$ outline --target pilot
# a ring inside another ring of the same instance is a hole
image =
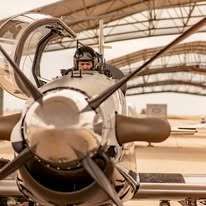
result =
[[[61,74],[63,75],[67,75],[68,73],[76,70],[77,71],[81,70],[82,71],[88,71],[97,70],[99,63],[99,54],[96,52],[90,47],[86,46],[82,46],[82,47],[77,48],[76,52],[75,52],[73,60],[74,60],[74,67],[67,70],[61,70]]]
[[[86,46],[82,46],[78,48],[77,49],[73,58],[74,63],[74,67],[67,70],[61,70],[61,73],[63,76],[68,74],[68,73],[76,70],[77,71],[81,70],[82,71],[97,71],[105,75],[110,78],[117,79],[117,80],[123,78],[124,76],[123,72],[120,70],[109,64],[105,63],[102,55],[91,48],[92,47]],[[123,88],[123,93],[125,93],[126,89],[126,86],[124,86],[125,88]]]
[[[90,71],[93,70],[97,71],[107,76],[107,77],[111,77],[115,79],[120,79],[124,76],[122,72],[118,69],[114,67],[111,65],[105,63],[102,55],[95,51],[90,47],[86,46],[81,46],[83,47],[78,48],[75,53],[74,56],[74,66],[75,66],[74,70]]]
[[[74,70],[81,70],[86,71],[95,70],[97,65],[97,56],[95,51],[90,47],[86,46],[81,46],[83,47],[78,48],[75,53],[74,56]]]

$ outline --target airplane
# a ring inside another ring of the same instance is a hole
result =
[[[177,123],[173,123],[173,125],[171,129],[171,135],[183,135],[200,136],[204,136],[204,132],[206,131],[206,126],[205,119],[204,117],[194,116],[189,116],[175,115],[171,115],[167,118],[174,121],[175,119]],[[179,120],[179,124],[178,122]]]
[[[128,75],[118,80],[106,76],[102,71],[102,66],[99,71],[86,72],[73,70],[68,75],[60,76],[50,70],[46,70],[50,79],[43,76],[41,61],[47,53],[47,48],[56,46],[54,42],[61,41],[62,37],[76,40],[76,34],[60,19],[41,14],[27,13],[7,20],[0,28],[0,71],[1,87],[14,96],[26,101],[23,112],[0,117],[0,139],[10,141],[14,151],[14,158],[10,161],[4,161],[0,170],[0,196],[8,197],[13,196],[23,196],[34,205],[63,206],[100,206],[113,205],[122,206],[124,202],[132,199],[187,200],[186,204],[191,199],[197,199],[206,198],[206,176],[191,176],[175,173],[138,173],[132,169],[123,166],[124,152],[124,146],[131,142],[142,141],[152,143],[163,142],[169,137],[171,128],[166,120],[155,118],[136,118],[127,116],[127,109],[124,95],[121,89],[132,77],[142,72],[145,67],[170,48],[184,39],[205,24],[206,18],[197,23],[161,50],[137,69]],[[7,178],[15,172],[15,181]],[[161,201],[159,205],[170,205],[167,201]]]

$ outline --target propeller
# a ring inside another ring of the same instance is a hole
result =
[[[37,101],[42,98],[42,94],[40,92],[31,82],[24,74],[19,68],[15,62],[14,62],[3,48],[4,47],[0,46],[0,50],[7,60],[10,63],[14,70],[15,74],[18,78],[19,79],[21,84],[24,86],[22,90],[29,96],[33,97],[34,100]],[[21,167],[29,160],[34,156],[29,148],[25,148],[21,153],[16,156],[13,160],[9,162],[0,169],[0,180],[4,179],[5,178],[14,172]],[[4,140],[10,140],[10,135],[13,128],[19,120],[21,115],[20,113],[19,113],[11,115],[5,116],[0,117],[0,127],[1,139]]]
[[[4,47],[0,46],[0,50],[4,56],[5,56],[7,60],[11,65],[13,68],[16,75],[20,81],[21,85],[22,83],[24,87],[21,88],[23,91],[24,92],[29,96],[33,97],[34,100],[38,100],[42,98],[43,95],[41,93],[32,83],[19,68],[16,63],[12,60],[8,54],[3,48]]]
[[[42,94],[40,92],[30,81],[19,68],[15,62],[14,62],[3,48],[4,47],[0,46],[0,50],[7,60],[11,65],[13,68],[16,75],[20,81],[23,86],[24,86],[22,90],[27,94],[37,101],[42,98]],[[0,169],[0,180],[4,179],[5,178],[14,172],[21,167],[29,160],[34,156],[29,148],[25,148],[21,153],[16,156],[13,160],[9,162]],[[10,140],[10,138],[11,132],[13,128],[19,120],[21,115],[22,114],[18,113],[16,114],[5,116],[1,116],[0,119],[0,126],[1,140]]]
[[[108,179],[104,173],[92,158],[91,158],[88,153],[86,156],[80,151],[74,148],[72,149],[75,151],[76,155],[82,159],[82,165],[83,167],[90,175],[96,182],[100,187],[110,198],[117,206],[123,206],[123,205],[119,197]]]
[[[24,150],[11,161],[9,162],[0,169],[0,180],[4,179],[5,178],[14,172],[18,169],[22,167],[25,163],[33,157],[33,155],[30,149],[26,148]]]
[[[119,197],[106,176],[95,162],[87,155],[82,161],[82,164],[84,168],[91,176],[97,183],[100,187],[110,198],[117,206],[123,206],[123,205]]]
[[[40,92],[31,82],[24,74],[19,68],[15,62],[14,62],[3,48],[4,47],[0,46],[0,50],[7,60],[11,65],[13,68],[16,75],[20,81],[23,86],[24,86],[22,90],[27,94],[37,101],[42,98],[42,94]],[[0,178],[1,180],[5,178],[14,172],[21,167],[29,160],[33,157],[33,155],[30,149],[26,148],[18,155],[11,161],[7,163],[4,167],[0,169]],[[2,136],[1,140],[10,140],[10,135],[13,128],[19,120],[21,115],[22,114],[18,113],[12,115],[0,117],[0,131]]]
[[[88,105],[80,112],[85,112],[91,110],[91,109],[95,110],[97,108],[108,98],[116,91],[120,88],[129,80],[136,75],[137,75],[145,69],[143,68],[145,68],[157,58],[168,50],[172,47],[186,38],[199,29],[206,24],[206,17],[202,19],[197,23],[195,24],[183,33],[170,43],[166,46],[164,47],[153,56],[144,63],[138,68],[134,71],[123,78],[118,82],[105,90],[96,97],[95,97],[88,101]]]
[[[168,121],[162,119],[156,118],[137,118],[129,117],[117,114],[115,119],[116,121],[116,136],[119,144],[122,144],[137,141],[156,142],[162,142],[168,138],[170,134],[171,129],[169,124]]]

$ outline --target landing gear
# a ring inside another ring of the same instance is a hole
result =
[[[198,205],[203,206],[205,206],[206,204],[206,199],[201,199],[199,200],[198,201]]]
[[[197,200],[195,199],[187,198],[187,199],[179,201],[178,202],[183,206],[197,206]]]
[[[36,203],[26,200],[22,198],[14,197],[0,197],[0,206],[37,206]]]
[[[170,201],[168,200],[161,200],[159,206],[170,206]]]

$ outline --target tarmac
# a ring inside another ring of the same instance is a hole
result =
[[[125,148],[124,165],[131,168],[137,172],[156,173],[172,173],[197,174],[206,174],[206,129],[202,128],[197,130],[194,132],[177,132],[177,128],[183,125],[189,124],[194,125],[200,123],[196,120],[170,120],[170,122],[174,131],[172,134],[165,142],[156,144],[149,145],[148,143],[135,143],[126,145]],[[10,142],[2,141],[0,145],[0,158],[13,159],[13,151]],[[154,201],[134,200],[123,204],[126,206],[159,206],[159,201]],[[171,206],[179,206],[180,204],[174,201],[170,201]]]
[[[169,138],[165,141],[161,143],[149,145],[148,143],[135,143],[131,150],[134,154],[136,165],[134,166],[137,172],[148,173],[172,173],[195,174],[206,174],[206,125],[202,126],[199,121],[199,119],[192,119],[194,120],[186,119],[176,119],[174,120],[169,120],[173,131]],[[133,200],[135,201],[130,201],[124,204],[126,206],[159,206],[159,201],[137,200]],[[170,201],[170,206],[180,206],[181,204],[176,201]],[[203,126],[199,129],[191,130],[192,127],[198,125],[198,127]],[[180,127],[186,127],[191,128],[188,130],[179,130]],[[200,203],[197,203],[198,206],[204,206]]]

